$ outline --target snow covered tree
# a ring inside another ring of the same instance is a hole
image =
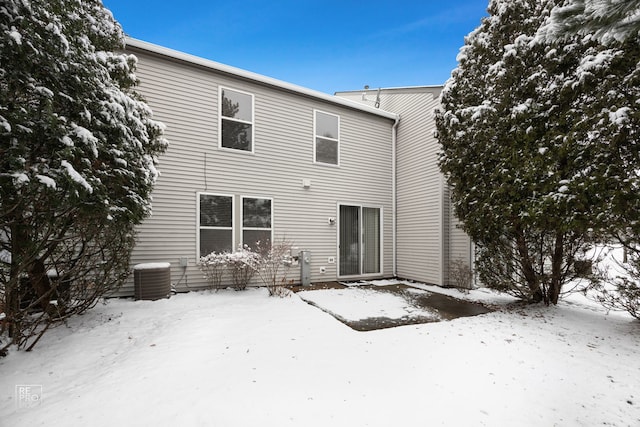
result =
[[[465,230],[476,243],[478,248],[477,271],[484,284],[529,300],[556,304],[564,285],[579,275],[576,264],[598,231],[591,212],[591,204],[599,198],[598,189],[591,185],[593,156],[598,154],[596,141],[578,139],[570,131],[580,126],[591,96],[585,87],[575,85],[581,60],[590,49],[596,52],[599,48],[596,42],[587,38],[573,39],[560,47],[540,42],[536,33],[560,0],[492,0],[488,9],[490,15],[467,37],[458,57],[459,65],[443,89],[441,110],[436,118],[439,139],[442,145],[440,166],[453,189],[453,203]]]
[[[608,39],[600,49],[587,51],[580,61],[573,85],[583,90],[589,90],[593,96],[589,99],[589,115],[583,119],[580,127],[573,130],[574,138],[596,139],[602,142],[602,156],[608,156],[598,163],[603,169],[599,175],[607,179],[618,179],[620,188],[614,193],[606,196],[612,200],[605,207],[607,211],[613,213],[610,218],[624,218],[613,226],[625,232],[628,227],[635,227],[640,217],[640,211],[637,204],[638,176],[638,142],[640,135],[640,113],[637,100],[640,99],[640,33],[640,1],[614,2],[616,21],[620,24],[634,22],[638,23],[634,31],[624,32],[617,28],[610,29],[606,26],[585,27],[581,29],[581,35],[588,29],[601,36],[597,40]],[[546,32],[552,25],[547,23],[539,32],[546,42],[563,43],[565,34],[561,32],[555,37],[550,38]],[[636,227],[635,234],[640,231]]]
[[[640,106],[637,101],[640,97],[640,0],[571,0],[552,10],[551,18],[537,33],[544,43],[562,44],[574,34],[595,38],[603,45],[596,51],[589,51],[582,57],[572,85],[579,90],[590,92],[589,107],[577,126],[572,130],[571,138],[584,141],[597,141],[599,150],[593,155],[592,186],[596,189],[601,202],[592,204],[592,213],[609,232],[609,239],[622,244],[629,254],[630,262],[620,264],[619,268],[627,270],[625,275],[612,278],[606,273],[598,277],[594,287],[599,293],[598,299],[607,307],[627,310],[636,318],[640,312],[640,149]]]
[[[640,0],[571,0],[559,5],[553,9],[550,20],[540,30],[541,35],[551,41],[577,35],[591,35],[605,44],[614,41],[623,41],[629,38],[636,38],[640,32]]]
[[[122,29],[100,0],[5,0],[0,7],[0,181],[0,309],[6,313],[1,326],[11,337],[10,342],[24,347],[33,336],[36,341],[52,320],[61,319],[92,307],[104,294],[117,288],[128,275],[129,256],[134,242],[134,227],[150,213],[150,195],[157,176],[156,158],[166,147],[162,124],[152,119],[152,112],[136,92],[135,57],[122,53],[125,41]]]

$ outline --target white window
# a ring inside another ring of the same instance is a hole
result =
[[[231,252],[234,248],[233,223],[233,213],[234,209],[233,196],[199,193],[198,213],[199,229],[198,235],[199,245],[199,257],[207,255],[213,252]]]
[[[242,243],[249,246],[250,248],[255,249],[256,243],[260,242],[262,247],[270,247],[272,240],[272,219],[273,215],[272,208],[272,199],[266,198],[242,197]]]
[[[316,110],[314,110],[314,162],[319,163],[335,165],[339,165],[340,137],[340,118],[336,115]]]
[[[220,87],[220,101],[219,109],[220,113],[219,134],[219,147],[250,152],[254,152],[254,128],[253,124],[254,118],[254,98],[252,94],[222,87]]]

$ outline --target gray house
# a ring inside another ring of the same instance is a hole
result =
[[[333,96],[130,38],[126,50],[138,56],[139,89],[154,112],[154,117],[164,123],[170,146],[160,160],[161,175],[153,193],[153,214],[138,227],[138,240],[131,263],[170,262],[171,280],[179,291],[206,286],[197,264],[199,257],[214,251],[231,251],[239,245],[252,245],[258,240],[289,241],[301,250],[310,251],[311,282],[399,277],[446,286],[450,259],[471,260],[469,239],[457,228],[449,207],[447,189],[437,167],[437,143],[433,135],[433,110],[438,104],[439,87],[403,88],[339,93]],[[133,278],[120,293],[133,294]]]

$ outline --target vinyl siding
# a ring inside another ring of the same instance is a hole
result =
[[[451,192],[445,185],[444,209],[449,213],[445,218],[445,230],[449,230],[445,237],[445,253],[448,256],[444,259],[445,267],[444,271],[445,275],[445,284],[451,286],[455,286],[455,283],[451,279],[450,275],[453,269],[456,268],[455,261],[460,261],[470,268],[474,265],[471,258],[471,242],[469,237],[461,228],[461,222],[456,218],[451,198]]]
[[[404,278],[441,285],[448,284],[448,264],[451,257],[461,255],[464,251],[466,234],[456,227],[457,221],[452,215],[445,191],[444,178],[437,165],[439,149],[438,140],[434,137],[435,125],[434,111],[439,105],[439,96],[441,87],[408,87],[377,90],[369,90],[337,93],[336,95],[369,105],[374,105],[378,95],[381,109],[400,114],[397,137],[397,276]]]
[[[436,284],[443,284],[442,265],[443,236],[442,229],[442,177],[437,166],[438,145],[433,135],[435,128],[433,112],[437,105],[437,94],[427,92],[399,94],[395,96],[395,102],[401,105],[401,122],[398,127],[397,150],[397,236],[398,276]]]
[[[383,265],[380,277],[392,275],[392,218],[391,119],[234,76],[132,48],[138,59],[139,89],[154,112],[154,118],[165,124],[169,148],[160,159],[159,169],[161,173],[153,193],[153,214],[138,227],[138,242],[132,256],[132,264],[163,261],[171,263],[172,280],[179,291],[206,286],[197,265],[197,192],[236,196],[236,210],[242,196],[272,198],[274,241],[286,239],[299,248],[311,250],[312,281],[336,280],[338,227],[328,224],[328,217],[338,218],[338,202],[381,206],[383,214]],[[218,86],[254,94],[254,154],[218,148]],[[340,115],[340,167],[313,164],[313,109]],[[178,265],[181,257],[189,258],[186,272]],[[133,294],[132,279],[120,293]],[[299,279],[299,269],[292,268],[288,278]],[[311,188],[303,188],[302,179],[311,180]],[[336,264],[328,264],[327,257],[336,257]],[[326,267],[326,273],[320,274],[320,267]]]
[[[450,216],[451,220],[449,228],[450,237],[449,238],[449,259],[452,261],[459,260],[467,264],[471,268],[473,264],[471,250],[471,242],[469,237],[460,227],[460,221],[455,216],[452,209]]]

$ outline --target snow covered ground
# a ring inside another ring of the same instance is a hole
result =
[[[385,317],[393,319],[408,318],[420,318],[436,320],[440,318],[435,310],[428,310],[410,305],[406,299],[398,295],[377,291],[373,289],[353,287],[345,289],[332,289],[305,291],[299,292],[297,295],[307,302],[314,304],[332,315],[345,321],[355,321],[374,318]],[[425,291],[414,289],[419,293]]]
[[[196,292],[158,301],[111,300],[47,334],[32,353],[12,351],[0,361],[0,425],[95,426],[155,425],[160,426],[375,426],[453,425],[521,426],[640,425],[640,324],[625,313],[610,313],[576,295],[554,307],[505,307],[509,299],[483,290],[473,291],[465,297],[502,305],[498,311],[480,316],[359,333],[297,297],[269,298],[264,288],[244,291]],[[355,318],[365,300],[354,299],[340,309],[352,306]],[[446,290],[450,295],[464,296],[454,290]]]

